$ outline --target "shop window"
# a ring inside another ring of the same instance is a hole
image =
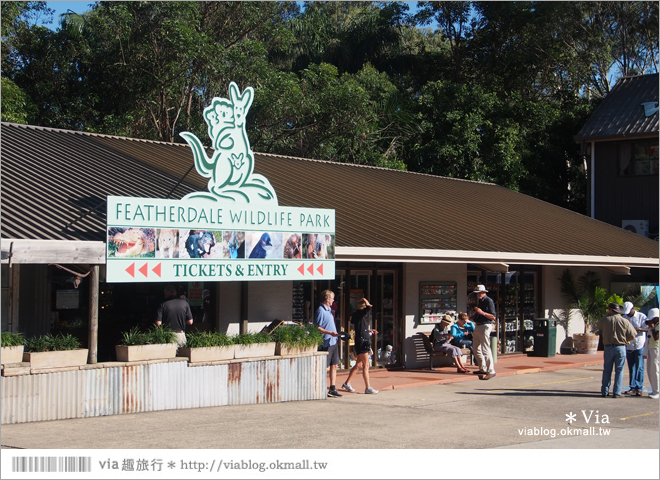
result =
[[[657,139],[656,140],[643,141],[627,143],[623,143],[619,145],[619,176],[625,176],[657,175],[659,171],[659,165],[658,157],[659,147]]]

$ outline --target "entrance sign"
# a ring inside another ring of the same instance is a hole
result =
[[[230,99],[215,97],[203,113],[214,152],[210,158],[202,143],[194,134],[187,132],[180,133],[192,149],[195,168],[202,177],[208,178],[208,191],[190,193],[181,200],[108,196],[107,204],[106,282],[180,282],[335,279],[335,210],[278,206],[276,192],[264,176],[254,173],[254,157],[245,129],[246,116],[254,97],[254,90],[248,86],[242,93],[233,81],[229,87]]]
[[[335,210],[229,203],[211,203],[188,200],[175,200],[128,197],[107,197],[107,282],[170,282],[258,280],[296,280],[335,279]]]

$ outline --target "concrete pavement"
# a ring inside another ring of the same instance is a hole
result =
[[[426,478],[451,477],[484,478],[557,478],[564,469],[581,478],[621,478],[630,467],[625,461],[609,462],[611,458],[625,459],[629,448],[640,461],[633,478],[658,478],[659,445],[658,402],[645,396],[616,399],[599,395],[602,372],[601,355],[544,358],[517,356],[498,360],[496,378],[481,382],[476,375],[455,374],[455,369],[447,367],[434,371],[373,372],[373,386],[381,390],[378,395],[350,394],[325,400],[164,411],[22,424],[2,425],[2,457],[19,449],[71,449],[80,452],[90,451],[94,460],[104,461],[125,453],[152,451],[175,459],[170,477],[154,476],[148,478],[199,478],[181,467],[192,458],[206,458],[205,468],[210,468],[211,462],[241,452],[242,458],[267,459],[306,455],[311,459],[328,461],[327,471],[259,473],[260,478]],[[462,459],[439,471],[427,468],[433,458],[450,458],[457,455]],[[212,478],[255,478],[255,472],[218,471]],[[572,457],[589,459],[586,469],[569,463]],[[550,457],[537,452],[550,449],[557,451]],[[508,451],[525,450],[522,456]]]

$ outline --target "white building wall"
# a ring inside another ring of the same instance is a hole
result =
[[[403,313],[404,325],[403,360],[406,368],[418,368],[428,366],[428,357],[424,356],[414,338],[416,332],[431,332],[434,325],[419,325],[420,298],[419,291],[420,282],[457,282],[457,311],[466,311],[467,305],[466,290],[467,292],[467,264],[437,264],[415,263],[404,263],[403,268]]]

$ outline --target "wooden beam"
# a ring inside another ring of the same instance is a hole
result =
[[[69,264],[106,264],[106,247],[104,242],[98,241],[94,242],[57,240],[33,240],[17,239],[7,240],[3,239],[2,246],[2,263],[19,264],[46,264],[50,263]],[[9,255],[9,248],[11,248],[11,255]]]

